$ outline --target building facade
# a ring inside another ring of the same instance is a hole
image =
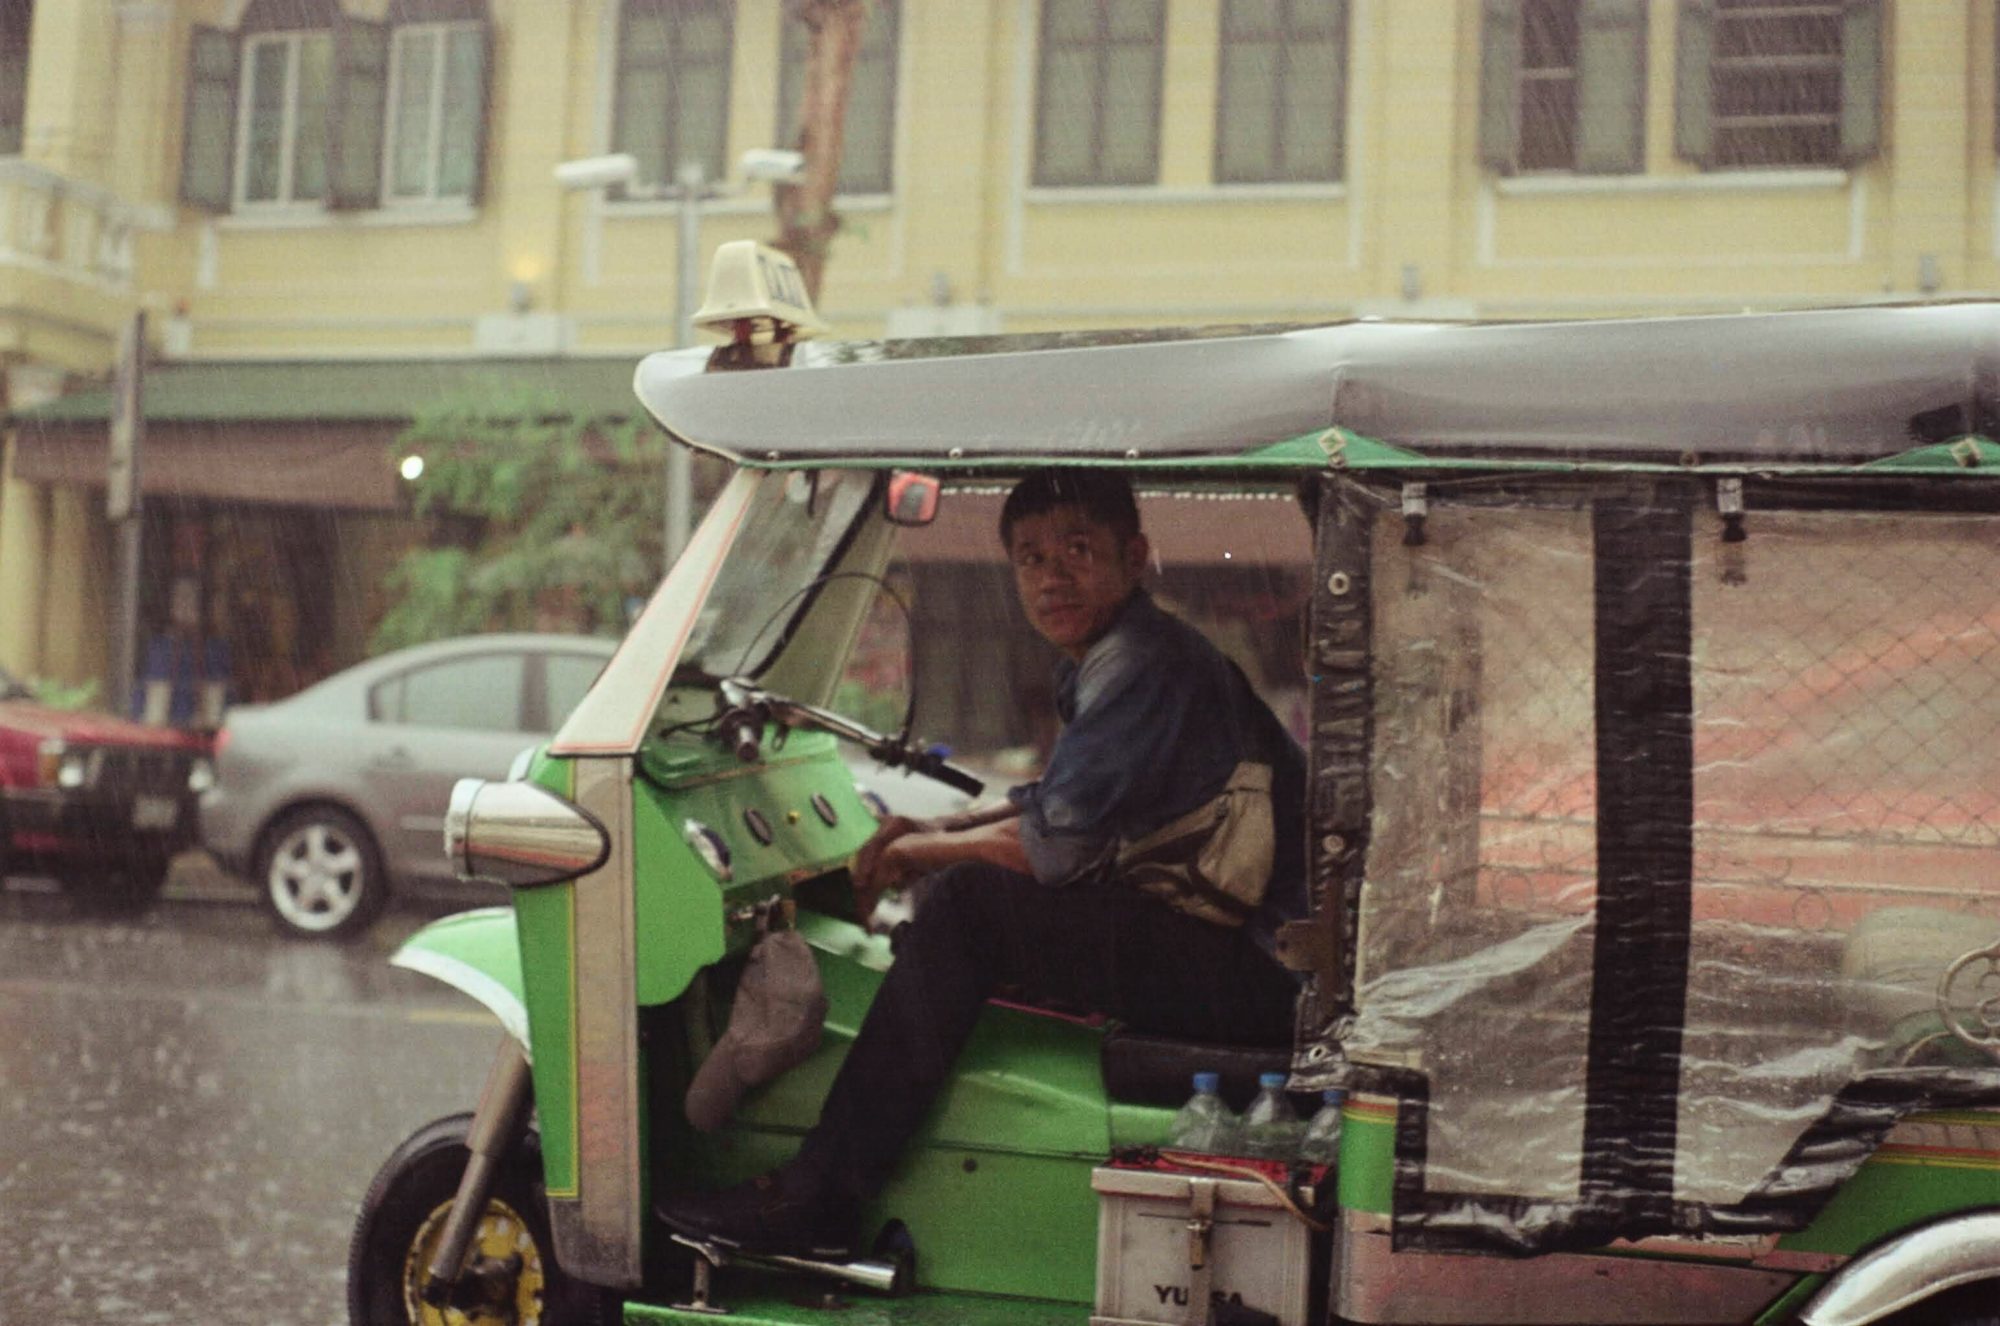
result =
[[[1543,318],[1962,297],[2000,286],[1996,0],[874,0],[850,109],[839,234],[820,303],[838,335],[906,335],[1181,322],[1316,321],[1356,316]],[[358,657],[369,589],[405,530],[391,481],[336,486],[295,481],[325,465],[386,466],[393,410],[362,445],[341,420],[302,419],[269,398],[272,375],[370,363],[491,366],[561,383],[568,365],[627,361],[674,339],[679,203],[663,190],[684,161],[719,183],[700,209],[700,245],[771,234],[769,186],[739,181],[742,153],[792,141],[805,53],[804,29],[780,0],[0,0],[0,362],[15,423],[0,480],[0,666],[73,681],[102,674],[110,532],[103,516],[103,407],[75,402],[107,376],[118,334],[135,309],[148,311],[158,381],[199,369],[214,439],[195,432],[145,472],[149,548],[207,588],[215,547],[256,526],[328,586],[309,672]],[[613,152],[638,160],[632,186],[566,193],[553,182],[557,163]],[[62,395],[71,407],[38,419],[33,406]]]

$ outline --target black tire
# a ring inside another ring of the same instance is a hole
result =
[[[507,1308],[496,1310],[471,1307],[449,1317],[417,1298],[438,1235],[470,1154],[465,1144],[472,1118],[468,1112],[439,1119],[412,1134],[385,1162],[364,1199],[350,1247],[347,1271],[350,1326],[414,1326],[447,1320],[482,1326],[527,1319],[537,1303],[542,1326],[599,1326],[611,1320],[612,1300],[601,1290],[569,1279],[555,1263],[542,1186],[539,1145],[531,1131],[502,1160],[480,1233],[475,1235],[471,1258],[504,1250],[523,1259],[517,1271],[498,1270],[491,1287],[506,1300]]]
[[[388,903],[389,888],[381,852],[367,826],[353,814],[334,805],[318,804],[294,808],[280,816],[259,836],[252,874],[262,904],[281,932],[293,937],[315,939],[346,939],[359,936],[370,926]]]

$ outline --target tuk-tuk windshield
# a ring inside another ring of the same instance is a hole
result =
[[[758,675],[775,655],[796,618],[809,605],[816,582],[833,563],[859,518],[865,513],[875,476],[867,471],[796,471],[761,486],[693,629],[680,666],[713,677]]]

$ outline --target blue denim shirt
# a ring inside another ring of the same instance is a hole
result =
[[[1247,757],[1272,766],[1276,853],[1271,885],[1247,929],[1268,952],[1278,924],[1305,915],[1303,824],[1305,763],[1302,751],[1232,663],[1198,631],[1158,607],[1144,591],[1137,591],[1121,610],[1109,631],[1089,648],[1080,664],[1064,658],[1058,669],[1057,710],[1065,725],[1040,780],[1010,789],[1008,798],[1022,811],[1021,838],[1035,876],[1055,886],[1090,877],[1121,839],[1140,836],[1219,795],[1236,765]]]

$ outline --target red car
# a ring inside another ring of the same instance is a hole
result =
[[[194,734],[138,724],[104,714],[54,709],[36,702],[26,687],[0,669],[0,872],[51,875],[79,900],[120,907],[142,906],[159,893],[174,853],[194,844],[196,827],[195,796],[213,775],[207,739]]]

